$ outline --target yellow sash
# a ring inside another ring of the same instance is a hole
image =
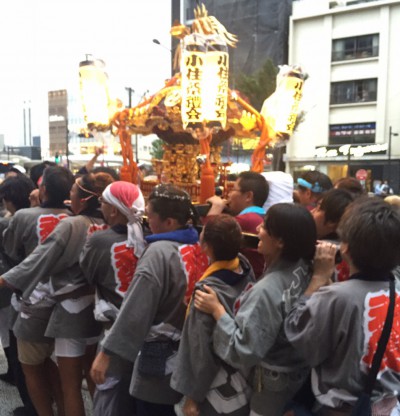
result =
[[[233,271],[238,268],[240,263],[238,257],[235,258],[235,259],[227,261],[218,261],[214,262],[207,268],[202,276],[199,280],[200,281],[204,280],[207,277],[211,275],[215,272],[223,269]]]
[[[212,263],[205,271],[199,280],[199,282],[210,276],[217,271],[225,269],[226,270],[234,271],[235,270],[239,267],[240,263],[239,259],[237,256],[235,259],[226,261],[217,261]],[[192,298],[188,305],[186,313],[186,318],[189,312],[192,300]],[[193,294],[192,297],[193,299]]]

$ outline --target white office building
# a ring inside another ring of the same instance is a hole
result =
[[[395,191],[399,191],[400,169],[400,0],[333,1],[321,0],[299,0],[293,2],[293,12],[290,23],[289,64],[300,64],[309,76],[305,83],[302,105],[306,113],[304,122],[300,124],[287,147],[286,159],[288,170],[296,175],[302,169],[314,168],[326,173],[334,180],[347,175],[358,176],[367,173],[366,185],[371,188],[374,180],[388,179]]]

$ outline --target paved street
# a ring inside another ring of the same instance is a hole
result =
[[[22,402],[19,398],[18,393],[16,388],[0,380],[0,416],[7,416],[12,415],[12,410],[18,406],[22,406]],[[7,369],[7,365],[6,361],[2,347],[0,347],[0,373],[4,373]]]
[[[23,405],[20,399],[16,388],[0,380],[0,416],[8,416],[12,415],[12,410],[18,407]],[[86,412],[87,416],[92,416],[91,407],[91,400],[87,391],[83,389],[83,395],[85,400]],[[7,369],[7,365],[3,350],[0,345],[0,373],[4,373]]]

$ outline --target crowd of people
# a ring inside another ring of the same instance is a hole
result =
[[[215,195],[208,200],[211,209],[201,218],[188,193],[171,183],[156,186],[145,201],[139,186],[120,180],[115,171],[90,165],[74,176],[68,169],[45,162],[31,169],[30,178],[14,171],[0,185],[0,197],[3,207],[0,223],[0,337],[9,368],[0,380],[16,385],[24,406],[13,411],[16,416],[86,416],[81,387],[84,379],[93,401],[94,416],[312,416],[336,416],[357,414],[356,403],[367,391],[373,415],[400,416],[399,302],[400,254],[400,211],[396,197],[368,196],[355,178],[344,178],[333,184],[328,176],[318,171],[307,171],[295,180],[285,172],[241,172],[226,198]],[[243,242],[245,234],[252,234],[252,244]],[[370,377],[376,364],[379,375]],[[384,356],[376,363],[379,348]]]

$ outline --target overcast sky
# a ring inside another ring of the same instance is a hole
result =
[[[170,73],[170,54],[168,50],[153,43],[152,39],[157,38],[165,47],[170,47],[171,6],[169,0],[96,0],[13,0],[1,2],[0,9],[0,134],[4,134],[6,145],[23,145],[23,103],[30,100],[32,111],[32,135],[40,135],[44,138],[48,136],[47,111],[46,103],[47,91],[75,87],[78,82],[78,66],[88,53],[102,59],[106,62],[112,92],[127,103],[127,94],[124,87],[132,87],[136,92],[132,99],[134,104],[146,90],[153,92],[160,88]]]

